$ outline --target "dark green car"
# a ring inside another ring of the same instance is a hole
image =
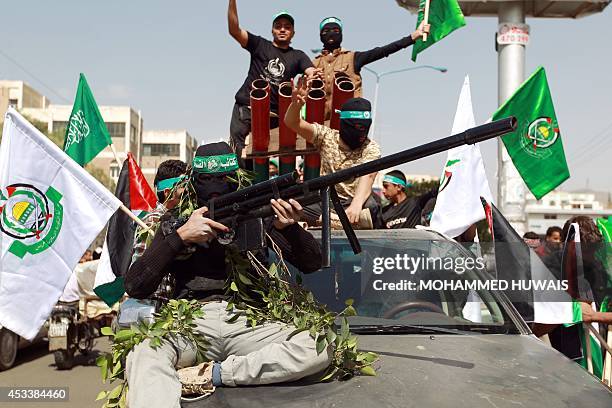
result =
[[[269,386],[231,388],[219,387],[210,398],[194,403],[185,403],[184,407],[272,407],[295,408],[326,407],[346,408],[385,407],[603,407],[612,407],[612,391],[581,367],[535,337],[512,305],[502,293],[488,290],[460,290],[463,282],[486,279],[484,269],[463,267],[466,258],[477,258],[457,243],[431,231],[419,230],[389,230],[385,231],[356,231],[364,252],[354,256],[342,231],[334,232],[332,239],[332,267],[304,277],[304,285],[311,289],[317,298],[334,310],[343,310],[345,299],[352,298],[358,315],[349,319],[352,331],[359,336],[359,349],[379,353],[376,377],[361,376],[342,382],[281,384]],[[435,267],[407,270],[404,255],[411,259],[427,258],[462,259],[450,270]],[[411,290],[409,282],[454,282],[452,289],[413,285]]]

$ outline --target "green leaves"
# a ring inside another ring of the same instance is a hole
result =
[[[107,399],[108,392],[104,391],[101,391],[97,396],[95,400],[98,401],[103,399]]]
[[[111,328],[109,327],[102,327],[101,330],[101,334],[105,336],[109,336],[114,337],[115,335]]]
[[[117,386],[112,390],[108,393],[108,399],[115,399],[119,397],[121,393],[123,386],[123,384],[121,384]]]
[[[328,328],[327,333],[326,331],[326,336],[328,344],[334,344],[335,341],[337,337],[335,330],[332,328]]]
[[[360,373],[363,375],[372,376],[376,376],[376,372],[373,367],[369,366],[365,366],[360,369]]]
[[[347,317],[356,315],[353,299],[345,300],[346,308],[339,314],[330,311],[316,300],[313,294],[301,286],[300,275],[296,279],[297,284],[291,283],[280,255],[276,257],[281,260],[280,264],[273,264],[266,268],[259,266],[255,262],[245,263],[242,255],[236,252],[226,251],[226,260],[231,266],[231,273],[228,279],[228,294],[233,297],[230,302],[233,308],[239,310],[246,316],[248,325],[252,327],[267,321],[283,322],[296,328],[288,335],[287,341],[302,332],[307,332],[314,341],[317,354],[323,353],[330,346],[333,350],[333,358],[331,366],[321,380],[325,382],[334,378],[347,379],[361,372],[363,368],[370,367],[364,370],[364,375],[374,375],[370,366],[378,357],[373,353],[362,353],[357,350],[358,337],[351,335]],[[337,317],[341,317],[341,326],[338,333],[335,323]],[[250,268],[255,268],[257,274],[251,272]],[[232,320],[238,319],[235,315]]]
[[[101,329],[102,334],[113,337],[112,352],[101,355],[96,359],[96,364],[100,367],[103,383],[108,380],[112,383],[119,382],[110,392],[104,391],[98,394],[97,400],[107,399],[104,408],[127,407],[127,385],[123,364],[126,360],[128,354],[138,345],[148,339],[151,347],[156,348],[161,347],[165,339],[174,340],[180,335],[196,346],[196,357],[199,362],[205,361],[205,353],[208,343],[204,336],[194,331],[197,326],[193,321],[204,316],[199,303],[194,300],[189,301],[184,299],[170,300],[159,312],[154,315],[154,320],[152,324],[142,321],[130,329],[121,330],[114,334],[109,327]]]
[[[325,336],[320,335],[317,337],[316,344],[316,348],[317,354],[321,354],[326,348],[327,344],[327,340]]]
[[[241,282],[247,285],[253,285],[253,282],[245,275],[247,274],[239,273],[238,272],[239,279]]]
[[[135,335],[134,331],[130,329],[125,329],[127,330],[121,330],[113,336],[115,337],[114,341],[117,342],[122,342],[126,341]]]
[[[350,332],[349,328],[348,321],[346,318],[342,318],[341,329],[341,340],[347,340]]]
[[[108,371],[109,363],[112,364],[112,357],[110,354],[106,353],[102,354],[96,358],[96,365],[100,367],[101,371],[102,381],[103,383],[106,382],[108,375]]]

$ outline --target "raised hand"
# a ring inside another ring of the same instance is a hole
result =
[[[304,105],[306,103],[306,99],[309,91],[309,86],[307,78],[301,76],[298,80],[297,85],[294,85],[292,95],[292,102],[300,105]]]
[[[429,34],[431,26],[430,24],[424,24],[424,21],[422,21],[417,28],[411,35],[412,39],[415,41],[423,36],[425,33]]]

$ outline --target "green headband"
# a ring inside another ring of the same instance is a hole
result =
[[[320,24],[320,32],[326,24],[335,23],[339,25],[342,30],[343,26],[342,22],[339,18],[333,17],[327,17],[329,18],[325,18]]]
[[[232,153],[212,156],[197,156],[193,158],[192,165],[193,169],[195,172],[211,174],[235,171],[239,168],[236,154]]]
[[[174,186],[185,178],[185,175],[180,175],[182,176],[162,180],[157,182],[156,188],[157,192],[160,192],[165,190],[166,189],[172,189]]]
[[[336,113],[339,113],[340,117],[340,119],[364,119],[368,120],[371,119],[371,112],[369,111],[342,111],[336,110]]]
[[[410,187],[412,183],[406,182],[396,177],[389,175],[385,175],[383,179],[383,182],[388,182],[404,187]]]

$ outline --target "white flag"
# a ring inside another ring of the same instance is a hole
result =
[[[3,136],[0,153],[0,324],[27,339],[34,338],[60,296],[74,268],[84,252],[121,204],[119,200],[16,111],[10,107],[4,119]]]
[[[492,197],[478,145],[466,145],[449,150],[444,170],[442,175],[438,194],[430,225],[435,230],[451,237],[459,236],[472,224],[485,218],[485,213],[479,197],[485,198],[488,202],[492,202]],[[452,134],[457,134],[475,126],[474,116],[472,106],[469,79],[466,75],[459,100],[452,130]]]

